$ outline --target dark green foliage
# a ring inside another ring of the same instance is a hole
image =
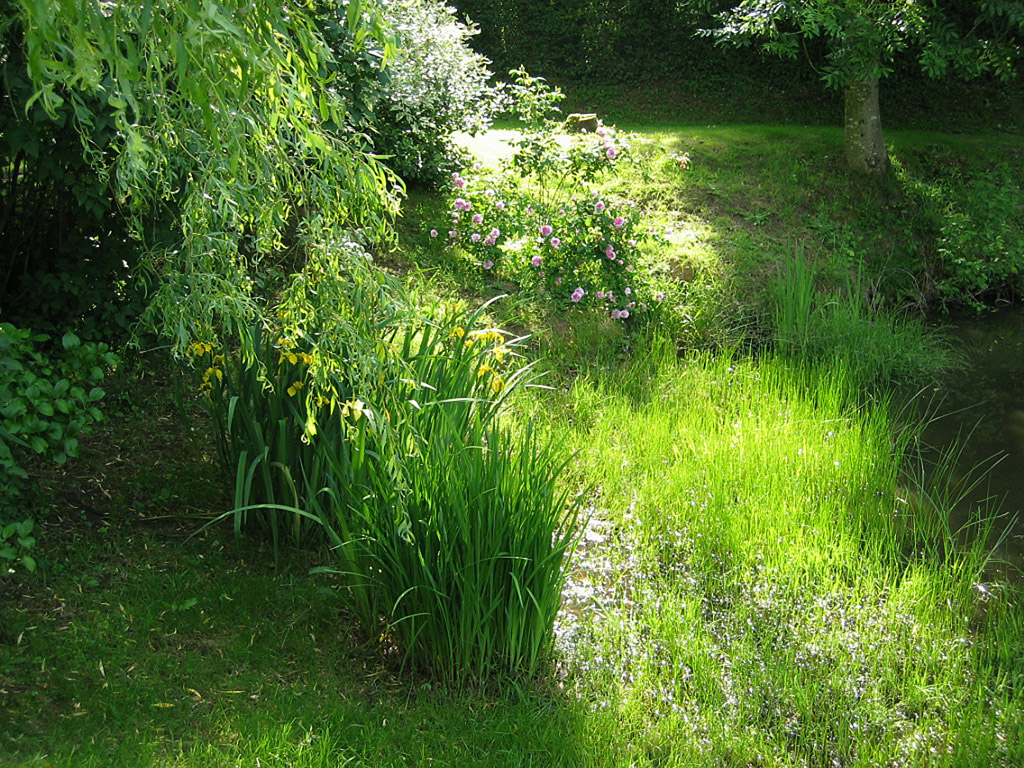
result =
[[[521,66],[532,72],[563,82],[567,80],[588,82],[617,83],[669,79],[712,78],[722,71],[736,68],[726,57],[705,42],[694,38],[694,30],[710,17],[710,11],[722,5],[711,0],[700,0],[690,3],[671,3],[658,0],[573,0],[568,3],[549,0],[463,0],[457,4],[461,14],[479,25],[481,33],[475,44],[479,50],[492,59],[499,72]]]
[[[96,405],[105,393],[98,385],[104,378],[106,368],[116,363],[116,358],[104,344],[82,343],[73,333],[66,333],[62,340],[63,350],[59,353],[48,353],[36,347],[49,338],[2,322],[0,329],[0,463],[4,480],[0,510],[9,506],[8,495],[18,496],[19,480],[28,480],[28,474],[22,464],[24,457],[30,454],[45,456],[61,464],[77,454],[79,435],[103,417]]]
[[[953,73],[969,78],[990,72],[1002,79],[1010,79],[1019,66],[1024,25],[1024,4],[1016,0],[989,2],[928,3],[833,0],[790,1],[762,0],[740,0],[733,8],[718,15],[716,28],[701,30],[705,34],[725,43],[744,45],[755,42],[767,52],[794,60],[805,53],[805,40],[817,41],[825,46],[825,56],[820,62],[820,74],[830,87],[841,87],[851,82],[890,76],[899,54],[906,52],[915,57],[922,72],[934,78]]]
[[[32,456],[41,457],[62,464],[78,454],[78,438],[103,416],[97,405],[105,393],[98,385],[104,378],[106,369],[117,361],[104,344],[83,343],[72,333],[64,334],[61,352],[47,352],[39,348],[49,337],[0,322],[0,579],[5,570],[18,562],[28,570],[35,570],[35,560],[29,552],[34,545],[32,512],[36,505],[31,478],[25,466]]]
[[[108,178],[90,161],[109,162],[112,142],[116,133],[112,117],[99,100],[90,101],[95,117],[85,136],[79,136],[70,104],[62,104],[50,118],[38,103],[29,104],[34,91],[25,71],[26,62],[18,28],[11,23],[0,29],[0,242],[5,243],[0,256],[0,307],[6,320],[58,336],[71,326],[82,339],[124,339],[141,309],[141,293],[130,272],[136,263],[137,245],[129,241],[128,227],[110,192]]]

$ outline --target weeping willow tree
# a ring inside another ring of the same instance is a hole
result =
[[[23,108],[73,122],[91,169],[107,184],[143,254],[141,274],[149,275],[147,321],[181,353],[193,342],[224,334],[245,340],[240,332],[269,314],[297,318],[312,310],[302,305],[324,278],[380,286],[359,243],[387,240],[400,189],[398,182],[366,149],[370,144],[353,129],[353,114],[364,114],[361,89],[394,48],[375,8],[363,0],[286,0],[266,3],[247,0],[8,0],[0,33],[23,57],[32,93]],[[113,139],[102,148],[92,141],[98,121],[113,126]],[[273,291],[267,289],[269,275],[282,275]]]

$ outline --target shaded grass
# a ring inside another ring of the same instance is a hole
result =
[[[302,766],[418,764],[429,759],[440,765],[475,765],[481,754],[507,765],[539,765],[550,759],[570,765],[578,745],[571,737],[579,715],[553,692],[510,688],[503,691],[433,689],[427,680],[396,679],[395,669],[361,646],[350,632],[352,620],[338,594],[304,575],[303,560],[294,558],[282,573],[258,566],[268,556],[240,559],[213,538],[184,542],[174,535],[116,531],[104,536],[83,535],[64,541],[50,557],[81,565],[84,572],[19,587],[13,611],[5,608],[16,640],[0,651],[0,766],[208,766],[250,764]]]

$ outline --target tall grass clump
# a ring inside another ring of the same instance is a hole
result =
[[[324,568],[341,576],[368,637],[384,637],[409,663],[451,679],[502,672],[535,674],[547,656],[561,591],[566,552],[575,532],[575,505],[557,482],[566,462],[558,446],[528,430],[514,431],[499,418],[503,401],[532,374],[516,353],[517,341],[498,329],[480,327],[485,308],[469,313],[447,307],[422,315],[380,317],[373,335],[332,334],[322,321],[307,318],[303,325],[252,328],[251,348],[257,350],[254,360],[234,359],[204,347],[194,351],[210,360],[203,381],[213,400],[223,458],[235,477],[233,524],[239,534],[255,520],[269,531],[277,548],[283,543],[327,542],[336,565]]]
[[[872,305],[861,272],[853,272],[839,288],[828,290],[822,286],[821,269],[798,250],[785,263],[775,276],[770,293],[775,346],[791,359],[808,359],[820,362],[834,361],[862,386],[909,383],[933,379],[955,367],[957,361],[951,349],[918,318],[900,316]]]
[[[902,502],[912,473],[906,458],[916,430],[896,422],[886,402],[859,398],[861,376],[833,359],[817,366],[767,354],[755,360],[724,354],[648,360],[606,377],[578,383],[567,399],[570,439],[579,447],[583,471],[600,490],[587,547],[577,559],[563,625],[576,686],[583,696],[632,724],[640,753],[653,763],[671,765],[1015,765],[1024,729],[1024,713],[1002,681],[1019,673],[1019,662],[992,656],[997,643],[1021,644],[1020,623],[1011,621],[1014,590],[994,588],[986,571],[988,512],[976,510],[966,525],[950,525],[952,510],[910,508]],[[935,491],[929,502],[941,505],[946,497]]]

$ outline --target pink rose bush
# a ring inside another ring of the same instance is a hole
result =
[[[629,160],[630,142],[618,136],[613,128],[601,125],[596,132],[554,141],[554,122],[541,127],[524,130],[509,164],[500,172],[488,172],[477,167],[452,174],[446,226],[433,228],[427,241],[435,249],[447,249],[484,272],[496,274],[571,310],[599,312],[613,321],[630,323],[663,305],[664,294],[653,287],[640,253],[641,246],[650,236],[640,225],[635,204],[608,194],[581,189],[600,175],[613,173],[616,164]],[[437,231],[448,231],[449,239],[437,240]]]

